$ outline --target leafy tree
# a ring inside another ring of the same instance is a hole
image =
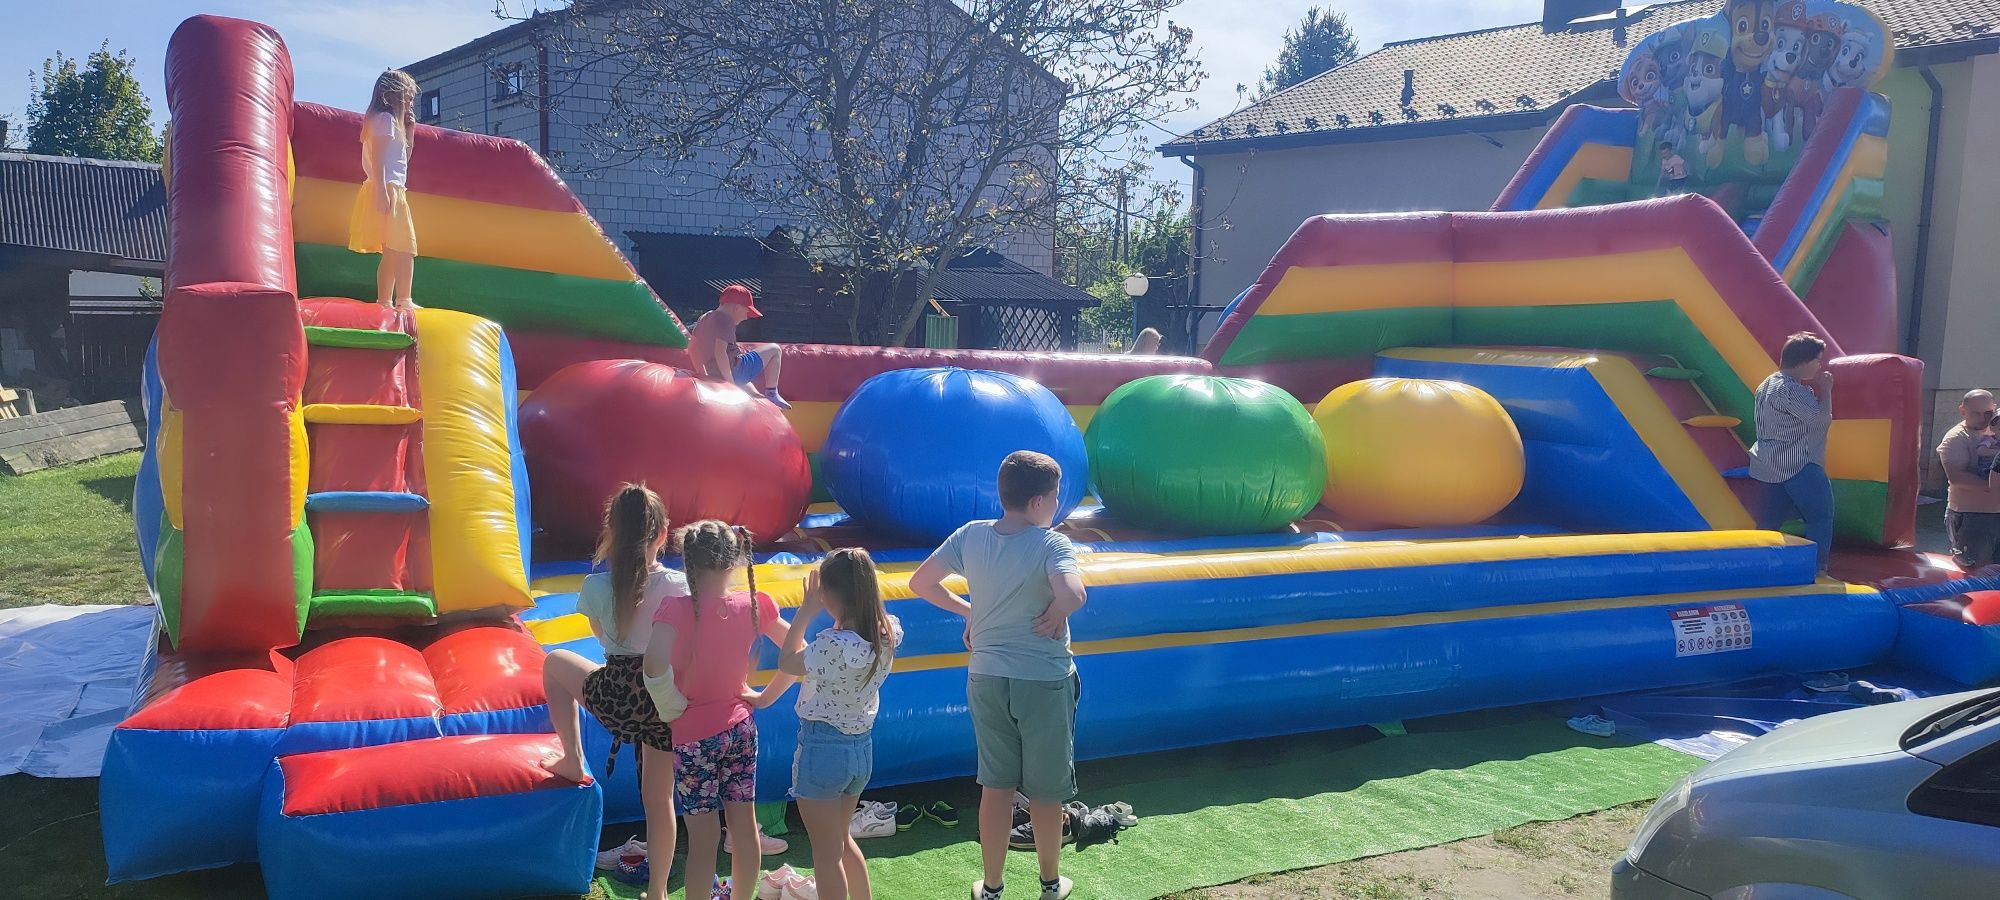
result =
[[[587,122],[602,156],[719,172],[722,186],[777,218],[804,225],[817,258],[846,267],[854,297],[847,328],[858,342],[911,341],[938,265],[1009,232],[1046,233],[1067,197],[1102,195],[1116,154],[1135,149],[1145,127],[1186,108],[1203,75],[1188,29],[1166,18],[1181,0],[769,0],[755,3],[627,0],[618,4],[576,4],[559,45],[567,64],[595,68],[611,83],[608,110]]]
[[[1189,295],[1192,236],[1192,214],[1180,207],[1178,195],[1170,191],[1161,193],[1152,204],[1133,213],[1134,226],[1125,240],[1130,243],[1121,254],[1112,253],[1114,221],[1102,217],[1065,222],[1059,234],[1059,278],[1083,286],[1102,303],[1081,313],[1084,321],[1114,346],[1126,346],[1136,326],[1165,328],[1171,322],[1167,307],[1187,304]],[[1135,303],[1124,291],[1124,278],[1131,273],[1145,274],[1150,281],[1147,292]]]
[[[1344,14],[1315,6],[1308,11],[1298,27],[1286,31],[1283,49],[1275,63],[1266,69],[1262,83],[1263,93],[1269,94],[1297,84],[1352,60],[1358,55],[1357,43]]]
[[[112,55],[107,42],[90,55],[80,69],[77,60],[59,53],[44,62],[38,79],[31,75],[27,152],[39,154],[157,162],[162,158],[161,137],[151,128],[151,107],[134,73],[134,61],[124,50]]]

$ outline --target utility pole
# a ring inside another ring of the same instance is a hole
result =
[[[1119,172],[1116,199],[1116,219],[1114,227],[1114,255],[1121,264],[1129,264],[1129,235],[1127,231],[1127,172]]]

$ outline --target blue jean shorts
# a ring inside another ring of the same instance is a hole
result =
[[[797,799],[830,800],[845,796],[859,796],[872,778],[873,761],[872,731],[860,734],[847,734],[824,722],[802,719],[794,758],[792,796]]]

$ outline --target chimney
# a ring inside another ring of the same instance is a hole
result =
[[[1405,108],[1411,107],[1415,96],[1414,81],[1414,69],[1406,68],[1403,73],[1403,85],[1401,97],[1401,106]]]
[[[1579,18],[1612,13],[1621,8],[1621,0],[1544,0],[1543,30],[1550,33],[1564,30],[1572,22]]]

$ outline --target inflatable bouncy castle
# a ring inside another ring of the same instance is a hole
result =
[[[1071,621],[1083,690],[1077,752],[1095,758],[1506,705],[1903,659],[1969,682],[2000,675],[2000,639],[1949,564],[1912,553],[1921,364],[1883,352],[1895,294],[1879,200],[1888,106],[1868,89],[1892,50],[1879,21],[1845,3],[1770,4],[1813,67],[1787,69],[1727,43],[1736,4],[1638,43],[1622,80],[1634,109],[1571,108],[1488,212],[1316,217],[1302,224],[1196,358],[789,345],[784,352],[789,411],[686,374],[685,333],[548,166],[520,142],[418,126],[408,188],[419,239],[414,313],[368,304],[371,260],[345,249],[345,219],[361,180],[358,114],[294,101],[285,45],[267,26],[210,16],[184,22],[168,48],[170,258],[165,308],[144,384],[150,439],[133,505],[160,626],[136,702],[107,749],[100,806],[113,879],[259,861],[272,897],[582,893],[602,823],[639,817],[635,763],[580,785],[553,778],[540,666],[548,648],[603,654],[575,605],[596,510],[619,482],[645,480],[668,498],[672,517],[758,522],[757,586],[796,607],[806,571],[831,546],[869,546],[907,638],[884,691],[875,737],[877,786],[962,776],[974,770],[960,623],[912,596],[907,578],[944,533],[999,510],[992,473],[1008,451],[1036,448],[1063,461],[1065,516],[1091,600]],[[1760,487],[1745,476],[1754,391],[1790,332],[1826,335],[1837,385],[1829,460],[1840,516],[1835,579],[1817,576],[1811,543],[1751,526]],[[758,713],[766,772],[786,771],[797,722],[786,701]],[[1712,103],[1710,77],[1779,88],[1773,112]],[[1691,170],[1673,186],[1656,177],[1662,142]],[[610,737],[587,727],[588,763],[601,774]]]

